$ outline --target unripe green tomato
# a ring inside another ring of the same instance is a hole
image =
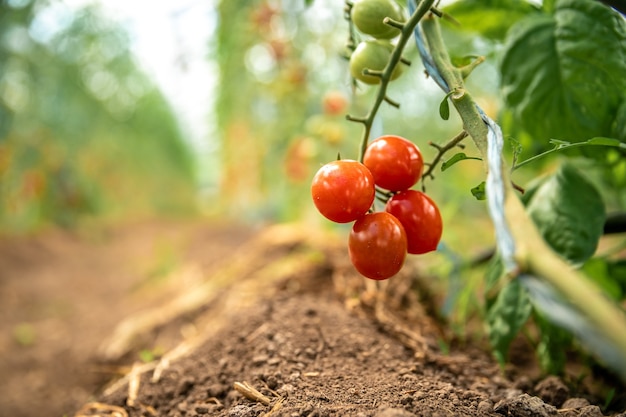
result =
[[[405,21],[402,9],[399,6],[394,0],[355,0],[351,10],[351,18],[358,30],[365,34],[370,35],[378,39],[390,39],[400,35],[400,30],[384,23],[383,20],[386,17],[399,22]]]
[[[364,69],[376,71],[383,71],[389,60],[394,47],[389,41],[377,40],[367,40],[360,43],[353,52],[350,58],[349,68],[352,77],[367,84],[376,84],[380,83],[380,77],[372,75],[366,75],[363,73]],[[398,78],[402,72],[402,65],[397,65],[392,73],[391,80]]]

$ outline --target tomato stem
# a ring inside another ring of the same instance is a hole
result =
[[[383,23],[387,25],[398,29],[402,31],[404,28],[404,23],[392,19],[388,17],[386,17],[383,19]]]
[[[460,145],[460,142],[465,139],[468,135],[467,131],[463,130],[444,145],[439,145],[430,141],[429,145],[437,149],[437,153],[434,158],[432,162],[428,163],[428,168],[422,175],[422,187],[424,187],[423,180],[428,177],[434,179],[433,171],[437,166],[444,154],[455,147]]]
[[[460,71],[463,78],[464,79],[466,79],[476,67],[485,61],[485,57],[483,56],[479,56],[468,64],[464,66],[459,68]]]
[[[385,102],[386,102],[392,106],[396,108],[399,108],[400,106],[401,105],[397,102],[393,100],[387,96],[384,97]]]
[[[395,68],[399,62],[407,63],[409,62],[402,58],[402,53],[408,41],[413,34],[414,29],[420,21],[432,8],[436,0],[422,0],[415,11],[410,17],[405,24],[396,27],[401,30],[398,40],[392,52],[389,60],[386,66],[381,72],[367,70],[363,71],[368,75],[380,76],[380,83],[378,92],[374,102],[370,110],[365,117],[346,116],[348,120],[364,124],[364,129],[361,140],[358,160],[362,163],[367,147],[373,122],[378,111],[383,101],[388,103],[396,107],[393,103],[398,104],[394,101],[390,100],[387,96],[387,88]],[[386,17],[386,23],[392,26],[399,22],[394,22],[390,19]],[[352,26],[350,32],[351,39],[353,39]]]
[[[373,70],[366,68],[362,70],[363,75],[367,75],[382,78],[383,76],[383,71],[377,70]]]

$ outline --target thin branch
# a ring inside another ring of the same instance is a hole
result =
[[[460,142],[466,138],[468,134],[464,129],[443,146],[431,142],[429,144],[437,149],[437,153],[434,158],[432,162],[428,163],[428,169],[424,172],[422,176],[422,180],[427,177],[434,179],[434,175],[432,173],[446,152],[458,146]]]
[[[513,171],[523,166],[549,155],[562,150],[572,148],[590,146],[605,146],[617,148],[618,150],[622,149],[626,149],[626,144],[620,142],[616,139],[608,138],[594,138],[580,142],[569,142],[550,140],[554,143],[556,143],[555,147],[549,150],[529,158],[514,165],[511,171]]]

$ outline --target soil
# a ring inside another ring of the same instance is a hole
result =
[[[0,416],[215,416],[228,417],[277,416],[320,416],[404,417],[417,416],[626,416],[623,385],[599,375],[582,375],[579,367],[559,378],[541,375],[524,342],[516,343],[510,365],[502,371],[481,341],[457,341],[436,313],[437,307],[419,267],[409,262],[399,276],[380,284],[360,278],[348,264],[344,239],[299,225],[278,225],[255,229],[241,225],[195,221],[158,220],[75,233],[53,230],[33,236],[0,238]],[[600,393],[612,393],[609,408]]]

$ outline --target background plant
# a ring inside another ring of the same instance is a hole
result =
[[[108,19],[94,6],[73,10],[61,3],[37,1],[13,2],[1,1],[0,10],[0,231],[23,232],[54,224],[70,227],[88,218],[118,218],[156,212],[172,214],[193,211],[195,192],[193,159],[184,141],[182,131],[167,101],[153,83],[138,67],[129,49],[128,36],[120,26]]]

